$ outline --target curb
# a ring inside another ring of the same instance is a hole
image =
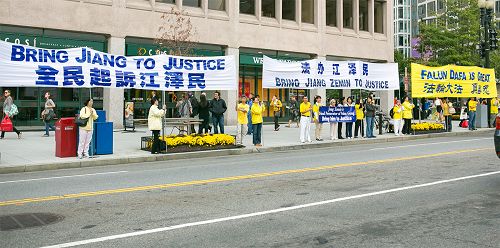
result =
[[[149,154],[146,156],[126,157],[122,158],[107,158],[91,160],[67,162],[18,165],[4,167],[0,167],[0,174],[4,174],[52,170],[78,168],[94,167],[112,165],[150,162],[167,161],[194,158],[204,158],[228,156],[241,155],[256,153],[263,153],[289,151],[298,150],[348,146],[368,144],[375,144],[415,140],[444,137],[468,137],[491,132],[493,137],[494,129],[482,129],[473,132],[439,133],[416,135],[396,137],[396,136],[372,139],[345,140],[341,142],[315,143],[311,144],[300,144],[277,147],[248,148],[242,149],[229,149],[210,151],[203,151],[183,153],[157,155],[153,156]]]

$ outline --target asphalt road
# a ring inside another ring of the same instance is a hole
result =
[[[0,247],[40,247],[44,246],[67,247],[78,245],[85,247],[500,247],[500,161],[494,153],[492,134],[474,137],[452,137],[393,143],[236,156],[102,167],[17,174],[0,175],[0,227],[28,225],[30,217],[21,217],[20,214],[47,213],[58,215],[60,220],[43,226],[0,231]]]

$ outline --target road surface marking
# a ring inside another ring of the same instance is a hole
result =
[[[433,145],[444,144],[455,143],[472,141],[485,140],[493,140],[492,136],[488,138],[469,139],[465,140],[448,141],[429,143],[416,144],[408,145],[397,146],[387,147],[376,148],[368,149],[371,151],[378,150],[382,150],[400,148],[404,148],[422,146]]]
[[[179,187],[232,181],[237,181],[247,179],[263,178],[268,177],[281,175],[302,173],[314,171],[320,171],[343,167],[379,164],[393,162],[413,160],[465,153],[484,151],[489,151],[494,148],[480,148],[478,149],[471,149],[454,151],[431,154],[415,156],[387,159],[348,163],[299,169],[295,169],[244,175],[191,181],[174,183],[154,185],[134,187],[114,189],[70,194],[52,196],[20,199],[16,200],[0,201],[0,206],[16,205],[20,205],[28,203],[41,202],[86,197],[122,193],[143,191]]]
[[[323,205],[339,202],[367,197],[392,193],[402,191],[426,187],[442,184],[482,177],[498,174],[500,174],[500,171],[493,172],[462,177],[438,181],[422,184],[391,189],[369,193],[333,199],[289,207],[281,208],[258,212],[208,220],[188,223],[165,227],[140,231],[108,236],[103,237],[72,242],[42,247],[43,248],[56,248],[71,247],[107,241],[151,234],[185,228],[218,223],[266,215],[307,208]]]
[[[44,180],[59,179],[65,178],[82,177],[99,175],[114,174],[122,173],[126,173],[129,171],[116,171],[114,172],[95,173],[89,174],[84,174],[76,175],[64,176],[54,177],[40,178],[28,179],[20,180],[8,181],[0,182],[0,184],[15,183],[23,182],[36,181]]]

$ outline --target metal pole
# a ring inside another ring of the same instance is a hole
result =
[[[166,108],[165,111],[164,109],[165,113],[165,114],[162,118],[162,137],[164,137],[165,147],[165,152],[167,149],[167,144],[165,134],[165,122],[166,112]],[[162,92],[162,108],[163,110],[163,105],[166,105],[166,94],[164,90]]]

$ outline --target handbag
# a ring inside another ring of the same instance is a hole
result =
[[[18,108],[15,104],[12,104],[8,114],[10,116],[14,116],[18,114],[19,113]]]
[[[47,111],[44,115],[44,121],[47,122],[48,122],[54,119],[55,117],[55,112],[51,109]]]
[[[77,115],[75,119],[75,124],[80,127],[84,127],[87,126],[88,121],[90,117],[88,118],[80,118],[80,115]],[[85,111],[86,113],[86,108]]]
[[[13,130],[13,124],[9,117],[9,116],[6,115],[3,119],[0,124],[0,130],[3,132],[12,132]]]

